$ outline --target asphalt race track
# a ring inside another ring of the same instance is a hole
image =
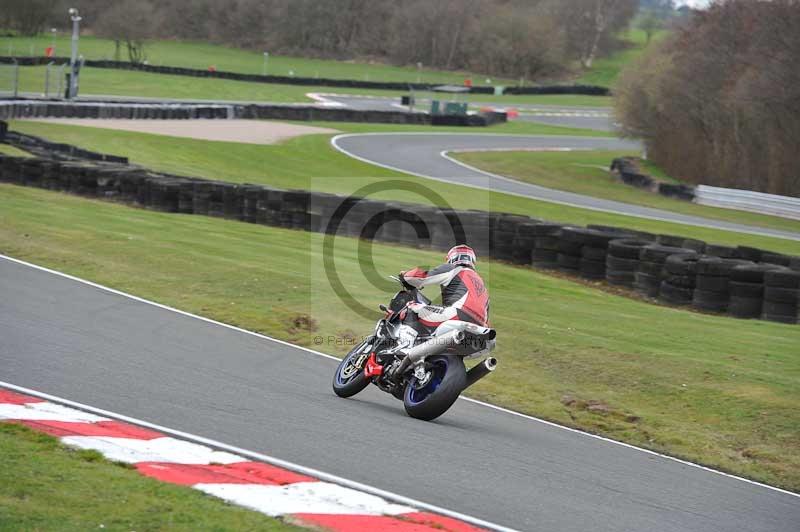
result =
[[[499,109],[514,109],[520,114],[515,120],[545,123],[550,125],[609,131],[613,131],[612,109],[605,107],[563,106],[523,104],[500,105],[490,102],[471,102],[471,108],[489,107]],[[399,105],[399,98],[372,96],[367,97],[338,94],[322,94],[325,100],[339,104],[344,107],[365,110],[383,110],[388,111],[407,110],[407,107]],[[428,100],[419,100],[416,110],[427,110],[430,104]],[[431,93],[424,92],[424,98],[428,98]]]
[[[521,149],[552,149],[559,148],[612,150],[639,149],[639,143],[622,139],[597,137],[537,136],[490,134],[367,133],[342,135],[333,138],[332,143],[337,149],[355,158],[415,175],[452,183],[471,186],[579,207],[633,216],[795,240],[800,240],[800,233],[769,228],[763,228],[694,216],[556,190],[493,175],[464,165],[442,155],[454,150]]]
[[[407,418],[400,402],[371,388],[347,401],[334,396],[329,386],[336,362],[312,353],[193,318],[0,258],[0,380],[9,382],[295,462],[519,530],[598,531],[796,531],[800,518],[800,497],[463,400],[437,422],[427,423]]]

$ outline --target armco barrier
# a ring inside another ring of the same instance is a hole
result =
[[[505,113],[492,112],[457,116],[432,116],[428,114],[401,111],[362,110],[298,104],[251,104],[247,105],[213,104],[104,102],[69,102],[38,100],[0,100],[0,119],[55,117],[60,118],[113,118],[136,119],[260,119],[373,123],[483,127],[505,122],[508,118]]]
[[[703,205],[741,210],[800,220],[800,198],[776,195],[752,191],[717,187],[702,185],[693,186],[660,182],[647,175],[639,173],[630,158],[625,157],[613,159],[610,170],[618,174],[621,180],[626,184],[656,192],[664,196],[693,202]]]
[[[783,196],[744,190],[715,187],[704,185],[698,185],[695,189],[694,202],[699,204],[717,207],[730,208],[795,219],[800,220],[800,198]]]
[[[203,69],[194,69],[179,67],[150,65],[108,60],[86,60],[84,64],[87,67],[132,70],[154,73],[235,80],[240,81],[295,85],[394,90],[429,90],[441,84],[410,82],[383,82],[326,78],[315,78],[250,74]],[[504,89],[507,94],[548,94],[609,95],[610,91],[607,87],[584,85],[550,85],[552,86],[512,87]],[[0,63],[11,63],[15,61],[22,66],[39,66],[54,62],[61,64],[70,62],[68,58],[24,57],[7,57],[0,57]],[[472,86],[469,91],[475,94],[494,94],[494,86]]]
[[[228,183],[156,173],[138,167],[102,161],[49,159],[41,157],[21,158],[0,155],[0,182],[36,187],[120,202],[158,211],[213,216],[266,225],[326,233],[337,227],[337,234],[444,251],[456,243],[450,227],[455,219],[462,226],[466,242],[474,247],[479,255],[523,265],[553,268],[601,282],[638,288],[644,295],[677,305],[693,304],[697,308],[744,317],[760,316],[768,320],[796,323],[800,284],[800,273],[780,264],[800,265],[800,259],[751,248],[717,246],[672,235],[654,235],[613,227],[573,227],[507,213],[444,210],[413,204],[377,201],[301,190],[280,190],[258,185]],[[718,250],[726,254],[761,258],[758,266],[752,260],[706,256]],[[756,287],[749,286],[763,279],[763,306]],[[740,265],[746,265],[750,270],[732,273]],[[341,206],[350,206],[350,212],[343,217]],[[654,241],[682,245],[675,248]],[[706,257],[696,251],[705,248]]]

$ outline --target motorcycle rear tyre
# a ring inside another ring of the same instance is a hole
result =
[[[466,371],[462,357],[440,355],[427,358],[427,362],[434,367],[433,371],[438,371],[443,374],[439,383],[429,392],[421,396],[416,388],[416,379],[412,377],[406,386],[403,400],[405,410],[409,416],[426,421],[432,420],[442,415],[452,406],[466,386]]]

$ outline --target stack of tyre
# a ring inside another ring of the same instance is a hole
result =
[[[610,284],[632,288],[635,283],[635,275],[639,265],[639,256],[642,249],[646,246],[651,244],[651,242],[643,239],[635,238],[624,238],[611,240],[608,245],[606,260],[606,279]]]
[[[739,318],[760,318],[762,313],[764,292],[764,279],[767,272],[783,268],[779,266],[768,264],[747,264],[734,267],[731,272],[729,285],[730,293],[730,299],[728,307],[728,315]]]
[[[693,294],[696,284],[697,264],[701,257],[696,253],[680,253],[667,256],[663,270],[663,279],[660,286],[658,297],[665,302],[674,305],[691,305],[693,298]]]
[[[730,289],[731,274],[734,268],[743,265],[753,265],[752,262],[739,259],[732,259],[716,257],[706,257],[699,260],[696,267],[697,274],[696,279],[696,285],[693,295],[692,304],[697,308],[704,310],[718,312],[727,312],[731,294]]]
[[[513,250],[512,259],[515,264],[524,265],[528,265],[532,263],[532,255],[535,248],[536,232],[536,223],[538,220],[519,224],[516,228],[516,232],[514,236],[513,245]]]
[[[535,224],[530,230],[534,236],[534,248],[532,254],[532,265],[536,267],[548,269],[558,269],[559,235],[563,226],[558,224],[544,222]]]
[[[580,265],[582,242],[575,238],[576,232],[583,228],[572,226],[564,226],[561,230],[558,236],[557,269],[564,272],[577,275]]]
[[[764,300],[762,312],[762,319],[785,323],[798,323],[798,301],[800,301],[800,271],[784,268],[767,271],[764,275]]]
[[[720,258],[731,259],[742,258],[740,254],[740,249],[728,246],[713,244],[708,244],[705,250],[705,254],[711,256]]]
[[[641,248],[639,256],[639,263],[635,275],[634,289],[638,292],[647,297],[656,297],[660,294],[661,285],[665,276],[665,262],[669,256],[679,254],[698,254],[694,250],[686,248],[667,246],[659,244],[651,244]]]
[[[581,244],[579,265],[578,269],[580,276],[586,279],[599,280],[606,278],[608,248],[610,242],[623,236],[620,232],[587,228],[576,229],[572,228],[565,228],[562,232],[562,239],[565,235]]]
[[[502,260],[512,261],[514,257],[514,242],[517,226],[523,223],[530,222],[530,218],[525,216],[501,213],[497,215],[492,216],[493,220],[491,238],[491,257]]]

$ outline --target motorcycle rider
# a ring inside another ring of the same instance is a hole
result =
[[[472,247],[462,244],[449,249],[445,263],[433,269],[427,271],[417,268],[400,273],[400,279],[407,287],[420,288],[432,285],[441,285],[442,306],[426,305],[419,303],[411,303],[408,308],[415,313],[420,323],[435,330],[437,335],[447,332],[450,328],[447,324],[456,321],[465,321],[488,327],[489,303],[489,295],[483,280],[475,269],[476,255]]]

